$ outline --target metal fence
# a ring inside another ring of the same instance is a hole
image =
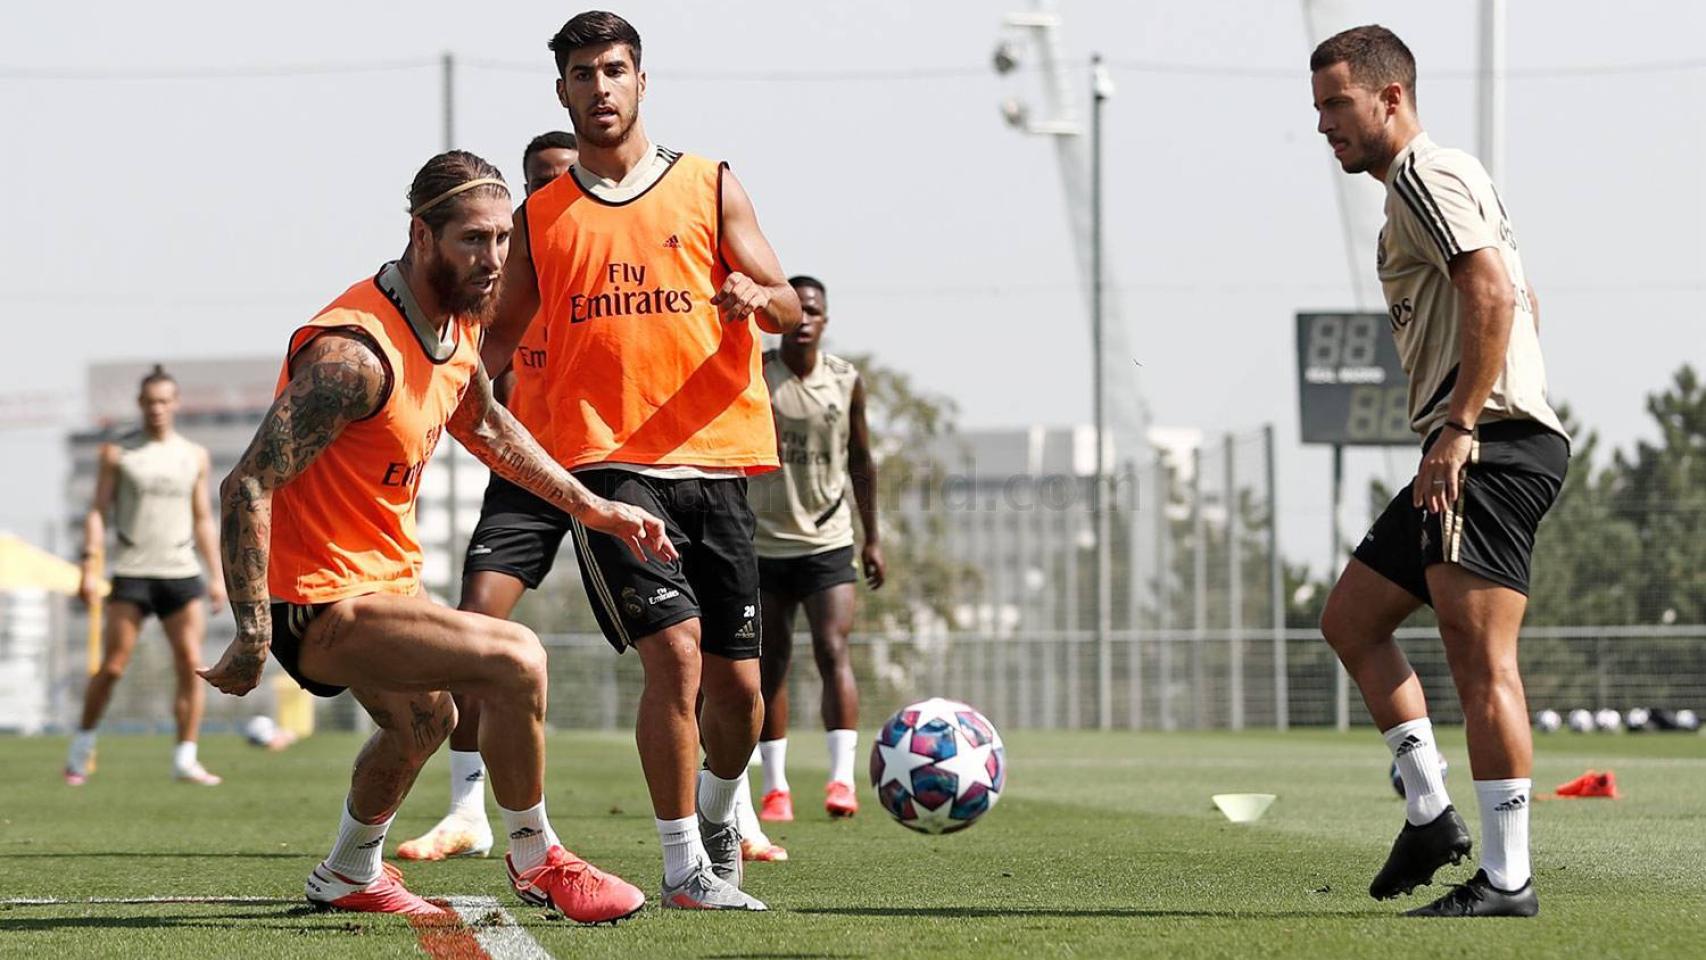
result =
[[[868,722],[905,701],[935,694],[973,701],[1004,726],[1178,729],[1352,725],[1367,716],[1315,628],[1305,595],[1322,592],[1282,563],[1274,548],[1285,513],[1272,481],[1273,432],[1267,429],[1198,439],[1192,453],[1121,462],[1110,486],[1109,605],[1105,631],[1098,633],[1092,499],[1082,438],[1060,432],[989,432],[939,456],[940,470],[885,473],[883,512],[892,583],[878,594],[863,593],[853,655]],[[1669,493],[1629,514],[1600,488],[1571,492],[1542,530],[1535,600],[1520,652],[1533,708],[1706,708],[1706,609],[1689,604],[1699,566],[1642,548],[1644,528],[1662,529],[1664,544],[1695,544],[1706,510]],[[629,725],[641,683],[637,657],[617,657],[596,634],[571,551],[564,551],[543,590],[528,593],[515,615],[547,637],[552,661],[551,723],[561,728]],[[109,727],[158,729],[170,725],[171,662],[156,625],[149,624],[108,716]],[[47,649],[52,725],[74,724],[85,679],[82,616],[69,610],[59,642]],[[1440,721],[1460,717],[1440,644],[1430,627],[1399,631]],[[208,726],[215,730],[271,708],[268,690],[241,701],[209,693]],[[1635,569],[1637,588],[1624,588],[1590,567],[1557,581],[1565,556],[1602,558],[1616,570]],[[810,657],[799,656],[791,682],[798,703],[816,703],[818,684]],[[353,724],[358,713],[346,699],[321,705],[321,723]],[[205,656],[212,663],[231,636],[228,617],[215,616]],[[1555,625],[1578,610],[1611,626]],[[423,502],[423,528],[438,508]],[[796,643],[807,643],[804,622],[795,626]],[[1584,596],[1599,606],[1571,605]]]
[[[1274,728],[1287,718],[1291,725],[1332,726],[1337,720],[1336,661],[1317,633],[1305,629],[1228,631],[1114,631],[1111,717],[1116,728],[1152,730]],[[1019,728],[1095,727],[1098,715],[1097,646],[1093,632],[1080,630],[1008,635],[955,631],[924,640],[855,636],[851,649],[867,727],[907,702],[931,696],[954,697],[975,704],[1002,727]],[[1602,628],[1539,627],[1524,631],[1521,649],[1523,673],[1531,709],[1706,708],[1706,625]],[[599,634],[547,634],[551,680],[549,723],[558,728],[625,729],[633,720],[642,682],[639,660],[632,654],[617,656]],[[104,729],[170,730],[171,662],[164,640],[146,630],[128,674],[115,693]],[[1427,628],[1404,628],[1398,635],[1426,690],[1433,717],[1444,724],[1462,719],[1437,635]],[[267,685],[242,700],[208,691],[207,730],[231,729],[247,717],[272,710],[272,689]],[[75,724],[85,674],[81,649],[62,656],[53,700],[58,730]],[[799,717],[813,717],[821,688],[811,658],[797,655],[789,686]],[[348,728],[358,715],[346,697],[320,703],[319,722],[331,728]],[[1353,693],[1347,712],[1351,725],[1369,722]],[[204,651],[209,661],[219,655],[228,638],[215,633]]]
[[[1272,728],[1287,714],[1294,725],[1334,725],[1336,660],[1316,632],[1293,628],[1277,638],[1270,632],[1119,631],[1113,637],[1115,694],[1111,706],[1116,728],[1151,730]],[[955,633],[929,645],[857,636],[851,650],[867,727],[904,704],[932,695],[970,701],[1001,726],[1016,728],[1094,727],[1097,716],[1097,649],[1093,633],[1078,631],[1002,637]],[[1706,705],[1706,625],[1638,628],[1539,628],[1524,632],[1520,655],[1531,709],[1701,708]],[[642,680],[637,656],[615,656],[600,636],[578,634],[546,636],[551,662],[551,722],[558,727],[621,728],[632,723]],[[1398,635],[1423,684],[1436,722],[1460,723],[1461,714],[1437,634],[1425,628],[1405,628]],[[798,717],[813,717],[822,686],[810,659],[797,657],[789,687]],[[1348,718],[1353,725],[1369,723],[1367,713],[1353,697]],[[1273,669],[1283,647],[1286,684]]]

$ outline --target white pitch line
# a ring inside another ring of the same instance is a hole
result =
[[[45,898],[14,898],[0,899],[0,905],[12,906],[57,905],[134,905],[157,904],[290,904],[298,901],[275,898],[235,896],[153,896],[149,897],[139,897]]]
[[[553,960],[552,956],[524,929],[518,925],[496,898],[488,896],[452,896],[444,899],[455,910],[481,947],[494,960]]]

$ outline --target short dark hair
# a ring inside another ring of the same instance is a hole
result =
[[[176,387],[176,379],[166,371],[163,365],[156,363],[140,382],[139,392],[144,391],[151,386],[157,383],[168,383]]]
[[[549,42],[548,47],[554,54],[559,77],[563,74],[572,52],[583,47],[608,43],[626,44],[630,49],[636,71],[640,67],[642,46],[639,34],[629,22],[615,13],[595,10],[579,13],[568,21]]]
[[[806,287],[817,289],[821,295],[827,298],[827,290],[823,282],[816,278],[808,275],[797,275],[789,279],[789,284],[795,288]]]
[[[502,174],[494,165],[467,151],[451,150],[432,157],[415,175],[408,193],[409,210],[425,222],[436,237],[453,217],[462,200],[478,195],[509,197],[509,191],[502,183]],[[492,179],[500,182],[495,184],[483,184],[451,197],[433,202],[447,192],[476,179]]]
[[[573,134],[565,131],[556,130],[543,133],[533,138],[526,146],[523,156],[523,166],[524,170],[533,155],[543,150],[556,148],[573,150],[577,150],[577,141]]]
[[[1311,74],[1341,62],[1348,64],[1353,82],[1372,89],[1378,89],[1395,82],[1402,85],[1414,104],[1416,96],[1416,66],[1414,56],[1406,44],[1391,31],[1379,25],[1371,24],[1345,30],[1325,40],[1315,48],[1310,60]]]

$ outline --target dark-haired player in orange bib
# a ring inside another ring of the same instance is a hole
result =
[[[549,450],[554,458],[600,495],[644,507],[662,518],[682,558],[663,562],[637,559],[614,540],[568,519],[593,611],[613,647],[637,650],[646,676],[635,732],[664,854],[663,906],[702,909],[764,909],[763,903],[741,891],[741,852],[733,805],[761,723],[758,573],[745,477],[777,468],[775,433],[761,363],[760,330],[783,333],[799,322],[800,304],[756,220],[751,201],[725,164],[657,147],[648,139],[638,116],[645,89],[640,38],[632,26],[613,14],[591,11],[572,18],[551,41],[558,69],[557,92],[574,125],[580,157],[570,172],[529,197],[521,210],[496,321],[482,354],[494,370],[505,364],[536,310],[548,341]],[[524,551],[505,557],[497,550],[476,562],[530,580]],[[697,778],[701,742],[707,759]]]
[[[494,472],[485,491],[480,521],[470,539],[461,588],[460,609],[507,620],[525,589],[536,587],[551,567],[566,526],[538,519],[561,513],[547,502]],[[479,700],[456,694],[458,721],[449,738],[450,802],[446,815],[423,835],[398,845],[397,857],[407,860],[440,860],[453,857],[485,857],[493,845],[493,833],[486,810],[485,794],[486,770],[478,746]],[[543,443],[547,435],[550,409],[543,394],[545,361],[549,348],[543,324],[534,324],[517,347],[509,370],[492,379],[494,395],[526,430]],[[576,156],[574,135],[563,131],[548,131],[533,138],[523,151],[523,169],[529,195],[568,171]],[[516,577],[516,550],[526,552],[520,560],[532,579]]]
[[[255,687],[269,652],[302,687],[324,697],[349,689],[379,727],[357,758],[335,845],[306,881],[308,901],[324,908],[426,915],[442,910],[406,890],[396,870],[381,863],[384,836],[410,785],[456,721],[451,691],[479,697],[487,708],[480,741],[510,841],[506,862],[512,888],[525,902],[554,907],[580,922],[616,921],[641,909],[643,893],[566,852],[549,825],[544,802],[545,653],[536,636],[518,624],[440,606],[422,595],[415,506],[421,474],[445,429],[501,476],[529,489],[640,558],[648,551],[666,563],[677,556],[659,520],[641,509],[595,496],[558,466],[494,399],[478,351],[511,234],[510,197],[496,168],[471,154],[453,150],[429,160],[411,185],[409,243],[403,257],[356,284],[291,336],[274,403],[246,452],[222,485],[222,555],[238,633],[217,665],[198,672],[222,692],[241,696]]]

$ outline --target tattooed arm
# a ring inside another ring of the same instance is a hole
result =
[[[242,696],[257,686],[272,635],[267,576],[271,538],[272,492],[302,473],[348,424],[371,414],[384,400],[388,370],[373,347],[359,338],[342,332],[327,332],[303,347],[292,360],[292,378],[269,410],[249,447],[220,487],[221,508],[220,542],[229,601],[238,626],[236,636],[217,665],[196,672],[223,693]]]
[[[637,558],[644,561],[648,552],[666,563],[679,557],[661,521],[638,507],[597,497],[552,459],[494,397],[491,383],[482,365],[475,374],[448,425],[449,432],[493,472],[553,504],[589,529],[605,532],[624,542]]]

